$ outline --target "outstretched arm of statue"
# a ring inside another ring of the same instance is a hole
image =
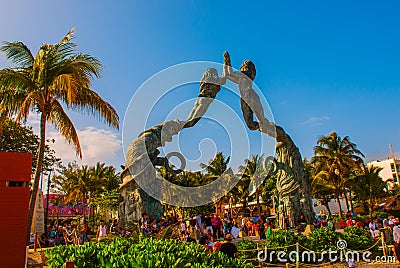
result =
[[[231,65],[231,61],[229,53],[226,50],[224,53],[224,65],[222,78],[228,79],[237,84],[238,84],[241,77],[243,77],[243,74],[240,72],[234,72],[232,69]]]

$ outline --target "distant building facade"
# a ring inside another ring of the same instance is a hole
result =
[[[381,167],[382,171],[380,173],[381,178],[385,181],[391,181],[395,184],[399,184],[399,178],[400,160],[398,159],[389,158],[385,160],[380,160],[372,161],[367,164],[367,166],[371,166],[372,165],[376,167]]]

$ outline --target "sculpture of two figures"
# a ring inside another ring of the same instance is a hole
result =
[[[182,171],[185,165],[185,159],[178,153],[174,154],[181,160],[181,167],[177,169],[172,169],[167,156],[160,157],[158,147],[162,147],[184,128],[192,127],[203,117],[216,96],[228,79],[238,85],[241,98],[241,108],[245,123],[250,130],[257,130],[277,139],[275,163],[275,171],[277,179],[274,202],[280,228],[286,228],[288,224],[292,226],[297,225],[302,214],[308,224],[313,222],[311,200],[308,186],[306,182],[306,175],[300,152],[290,137],[282,128],[265,119],[264,110],[259,97],[252,87],[256,74],[256,69],[254,63],[248,60],[244,61],[239,71],[233,71],[229,53],[224,52],[224,65],[221,78],[215,68],[208,68],[203,75],[200,82],[200,93],[186,121],[170,120],[149,129],[140,134],[138,138],[130,144],[126,157],[127,169],[122,173],[123,181],[121,188],[121,207],[119,211],[123,211],[123,221],[129,221],[128,215],[136,215],[136,220],[140,210],[150,216],[156,208],[162,207],[153,202],[145,193],[141,194],[141,200],[148,200],[151,204],[144,205],[140,208],[131,205],[129,200],[132,192],[136,190],[138,185],[151,188],[154,193],[160,185],[150,178],[156,178],[156,167],[164,166],[171,172],[178,173]],[[131,207],[135,207],[135,213],[130,212]],[[253,120],[255,116],[258,121]],[[135,184],[130,183],[135,180]]]
[[[239,71],[236,72],[232,70],[231,61],[229,53],[226,51],[224,54],[224,65],[222,77],[218,77],[218,71],[213,68],[208,68],[201,78],[200,87],[200,94],[189,116],[186,120],[185,128],[194,126],[205,114],[209,106],[215,98],[220,89],[220,85],[225,85],[227,78],[238,85],[241,98],[241,108],[245,122],[250,130],[259,130],[275,138],[274,125],[267,120],[264,115],[264,111],[259,97],[252,87],[253,81],[256,75],[256,69],[254,63],[249,60],[244,61]],[[254,114],[258,120],[258,122],[254,121]]]

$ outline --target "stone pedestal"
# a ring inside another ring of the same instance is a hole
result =
[[[139,222],[139,221],[144,213],[149,215],[150,220],[153,219],[160,220],[163,215],[163,208],[160,202],[150,196],[138,186],[135,180],[130,180],[121,186],[120,189],[121,197],[120,195],[119,214],[119,220],[121,225],[125,226],[130,224]]]

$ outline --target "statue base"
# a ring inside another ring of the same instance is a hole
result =
[[[150,220],[159,220],[162,218],[164,211],[160,201],[155,199],[150,196],[138,186],[135,180],[130,180],[120,186],[120,192],[121,194],[118,215],[119,213],[119,221],[122,226],[126,226],[135,223],[139,222],[143,214],[148,215]]]

